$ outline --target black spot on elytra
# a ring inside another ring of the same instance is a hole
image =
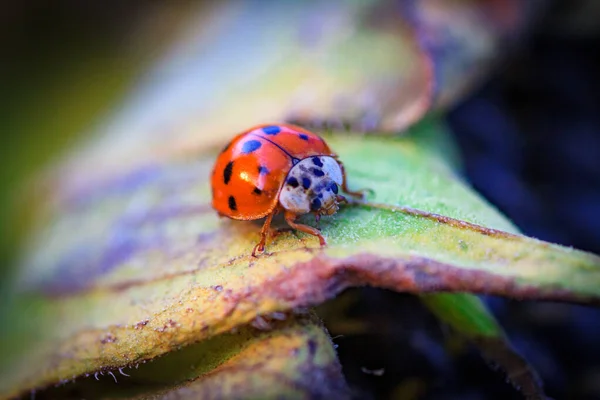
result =
[[[311,168],[311,172],[312,172],[314,176],[319,177],[321,177],[325,175],[325,174],[321,169],[315,168]]]
[[[336,183],[332,182],[331,183],[329,187],[329,188],[334,194],[338,194],[338,185]]]
[[[236,201],[234,197],[235,196],[229,196],[228,203],[229,208],[233,211],[235,211],[237,210],[237,206]]]
[[[298,180],[294,177],[291,177],[287,179],[287,184],[294,188],[298,187],[299,185],[299,184]]]
[[[312,156],[312,161],[315,166],[319,167],[323,167],[323,164],[320,158],[316,156],[314,156],[313,158]]]
[[[268,174],[269,172],[268,168],[264,166],[259,166],[258,169],[258,173],[261,174]]]
[[[221,154],[222,153],[226,152],[229,148],[231,144],[231,142],[227,143],[225,147],[221,150]]]
[[[226,185],[228,184],[231,178],[233,166],[233,161],[230,161],[226,166],[224,169],[223,174],[223,180]]]
[[[304,189],[308,190],[310,187],[312,182],[311,181],[308,177],[303,177],[302,180],[302,185]]]
[[[256,140],[249,140],[244,143],[242,147],[242,153],[246,154],[251,153],[259,149],[262,145],[260,141]]]
[[[298,135],[300,139],[307,141],[309,140],[309,136],[305,134],[300,134]]]
[[[262,194],[262,190],[257,187],[255,187],[253,191],[253,193],[257,195],[261,195]]]
[[[268,135],[276,135],[281,131],[280,127],[276,126],[269,126],[262,128],[263,132]]]

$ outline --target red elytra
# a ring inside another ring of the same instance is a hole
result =
[[[261,239],[251,253],[263,252],[273,215],[283,211],[286,222],[293,228],[318,237],[322,247],[327,243],[317,228],[295,222],[297,216],[309,213],[314,213],[317,223],[322,215],[333,215],[338,209],[338,203],[346,201],[345,197],[338,193],[340,185],[344,192],[354,197],[362,197],[362,191],[348,191],[346,176],[343,165],[337,156],[320,136],[295,125],[287,124],[263,124],[251,128],[239,134],[232,139],[217,157],[211,176],[212,206],[220,215],[239,220],[254,220],[267,217],[261,231]]]

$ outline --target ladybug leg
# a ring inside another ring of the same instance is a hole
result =
[[[267,216],[260,233],[261,234],[261,238],[259,242],[254,248],[252,252],[252,257],[257,257],[256,253],[258,252],[262,253],[264,250],[266,241],[269,231],[270,227],[273,217],[275,214],[275,212],[273,212]]]
[[[346,193],[353,197],[364,198],[366,192],[371,192],[369,193],[374,194],[373,190],[369,188],[357,190],[358,191],[353,191],[348,188],[346,171],[344,165],[340,160],[335,157],[341,169],[342,173],[343,180],[342,183],[342,190]]]
[[[297,217],[297,215],[286,210],[285,215],[285,220],[292,228],[303,232],[309,234],[316,236],[319,238],[320,243],[321,247],[326,245],[326,241],[324,237],[320,233],[317,229],[307,225],[301,224],[294,222]]]
[[[349,203],[348,199],[344,196],[340,195],[338,195],[337,194],[336,199],[338,203],[343,203],[347,204]]]

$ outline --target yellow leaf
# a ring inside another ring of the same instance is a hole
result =
[[[43,393],[44,398],[84,398],[88,399],[107,398],[146,398],[150,396],[169,399],[174,398],[272,398],[276,397],[295,398],[346,398],[349,394],[331,341],[315,314],[298,315],[282,314],[279,318],[285,317],[285,321],[271,320],[266,330],[261,331],[250,325],[242,327],[234,332],[226,333],[170,353],[149,363],[142,364],[126,369],[102,370],[73,382],[66,382],[58,388],[51,388]]]

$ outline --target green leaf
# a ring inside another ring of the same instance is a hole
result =
[[[116,177],[101,187],[74,192],[58,206],[51,220],[31,244],[28,257],[21,266],[18,290],[8,327],[0,385],[3,394],[13,394],[102,369],[113,369],[141,362],[244,325],[263,315],[318,304],[335,296],[349,286],[370,285],[415,293],[446,291],[485,293],[514,297],[575,301],[597,301],[600,297],[600,264],[598,256],[505,232],[517,230],[479,196],[473,193],[440,157],[441,146],[448,141],[442,124],[430,119],[403,137],[361,137],[343,134],[330,135],[326,139],[346,163],[352,188],[371,187],[375,192],[374,205],[344,206],[337,215],[321,220],[322,230],[329,247],[320,249],[316,238],[287,230],[268,241],[266,255],[256,259],[249,255],[258,238],[259,223],[219,219],[210,207],[210,191],[207,180],[217,151],[153,166]],[[477,331],[489,330],[489,325],[474,325]]]
[[[485,305],[477,297],[466,294],[454,294],[441,293],[437,294],[422,295],[421,298],[425,305],[443,321],[447,323],[464,335],[471,338],[478,337],[500,337],[503,335],[502,330],[495,319],[490,313]]]

